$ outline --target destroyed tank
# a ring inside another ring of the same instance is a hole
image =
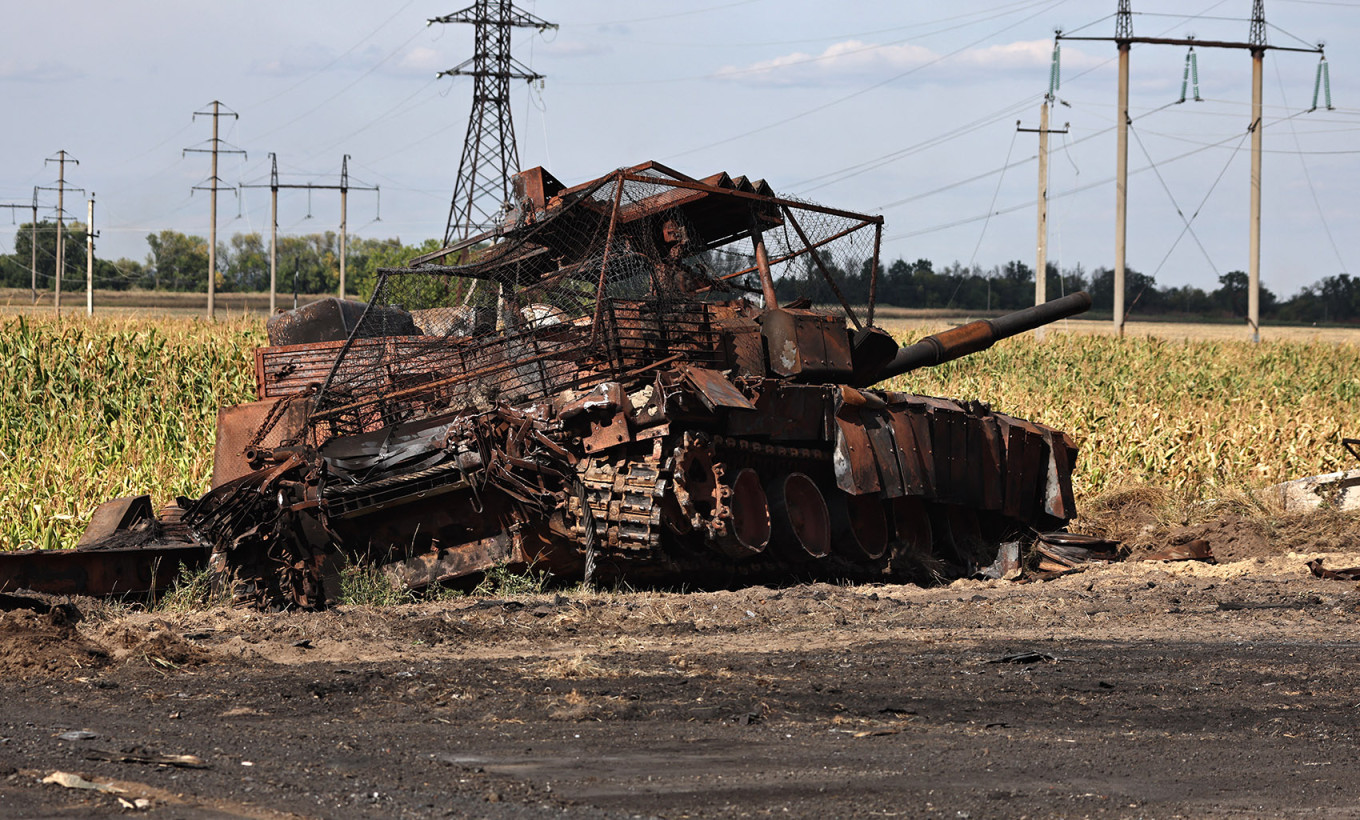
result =
[[[242,602],[263,606],[324,607],[336,567],[346,561],[379,566],[410,589],[475,577],[497,566],[530,567],[568,581],[697,586],[821,579],[924,581],[975,574],[998,563],[998,546],[1061,525],[1075,513],[1070,482],[1077,449],[1066,433],[993,411],[982,403],[916,395],[884,387],[894,377],[982,350],[998,340],[1088,309],[1084,292],[997,319],[967,324],[902,347],[873,323],[882,219],[778,196],[763,182],[720,174],[697,180],[652,161],[568,188],[540,167],[518,174],[501,225],[399,268],[383,269],[367,304],[331,300],[270,318],[270,346],[255,351],[258,401],[220,411],[213,489],[181,511],[182,525],[211,555],[211,566]],[[786,278],[818,289],[838,306],[819,310],[805,297],[780,306],[775,283]],[[850,305],[842,284],[863,271],[869,280],[867,305]]]

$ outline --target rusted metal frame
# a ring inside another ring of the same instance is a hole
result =
[[[847,300],[833,276],[821,259],[800,224],[793,215],[792,210],[786,206],[780,206],[800,239],[806,247],[806,252],[810,255],[857,330],[862,330],[863,326],[853,308]]]
[[[624,171],[618,175],[623,180],[685,188],[716,194],[798,208],[850,219],[857,219],[867,223],[883,223],[882,215],[870,215],[832,208],[794,200],[708,185],[699,182],[648,177],[630,173]]]
[[[615,174],[616,184],[610,215],[610,219],[605,241],[605,245],[602,257],[600,273],[596,291],[596,303],[591,332],[587,347],[594,346],[598,334],[605,297],[605,286],[610,252],[617,222],[619,208],[624,187],[624,173]]]
[[[524,359],[518,360],[512,365],[501,364],[470,373],[464,373],[429,382],[382,396],[381,400],[390,400],[416,394],[505,371],[511,367],[534,363],[540,359],[549,359],[561,356],[568,351],[555,351]],[[314,420],[327,420],[347,411],[356,410],[374,404],[376,400],[364,400],[350,403],[318,413],[314,413],[310,418]],[[576,349],[584,352],[588,347],[582,346]]]
[[[857,225],[839,232],[831,236],[817,242],[806,249],[787,254],[770,260],[771,265],[779,264],[794,259],[812,249],[818,248],[844,237],[873,223],[869,221],[863,221]],[[724,281],[748,274],[756,270],[756,266],[751,266],[744,269],[717,277]]]
[[[878,283],[881,241],[883,224],[880,222],[875,225],[874,249],[872,261],[869,300],[867,310],[867,324],[873,327],[876,301],[876,292]]]
[[[421,268],[378,268],[378,274],[398,276],[419,275],[443,275],[474,279],[492,280],[504,283],[511,277],[495,275],[502,269],[551,252],[549,248],[540,245],[530,247],[515,254],[488,260],[481,260],[463,265],[450,266],[440,265],[436,266],[432,265]],[[531,245],[527,238],[523,240],[516,240],[516,244]]]
[[[458,242],[435,251],[415,257],[408,262],[408,266],[413,268],[433,260],[442,258],[457,251],[465,249],[487,239],[501,235],[501,230],[497,228],[462,240]]]
[[[386,269],[379,269],[379,273],[389,272],[394,273],[428,272],[428,268],[424,270],[417,268],[418,265],[446,256],[450,253],[467,248],[481,241],[506,235],[502,229],[498,228],[469,238],[441,249],[413,258],[406,268]],[[614,176],[610,175],[599,179],[574,192],[565,190],[562,195],[572,194],[573,201],[557,209],[558,214],[588,198]],[[545,219],[536,223],[528,233],[518,241],[526,242],[553,220]],[[455,268],[463,266],[440,266]]]

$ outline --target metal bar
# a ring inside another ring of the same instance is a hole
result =
[[[619,176],[625,180],[697,190],[715,194],[772,203],[783,206],[793,207],[845,218],[862,220],[868,223],[883,223],[882,215],[873,216],[794,200],[708,185],[700,182],[651,177],[623,172]]]
[[[876,294],[878,283],[878,273],[880,261],[880,254],[882,230],[882,223],[877,223],[875,227],[874,249],[872,259],[869,301],[867,312],[867,325],[873,326],[876,301]]]
[[[768,253],[754,207],[749,212],[750,235],[763,295],[763,306],[765,310],[772,310],[778,308],[778,302],[773,280]]]
[[[1323,48],[1304,48],[1254,44],[1246,42],[1215,41],[1190,38],[1128,37],[1073,37],[1058,35],[1058,40],[1115,42],[1121,44],[1153,44],[1240,49],[1246,50],[1255,49],[1305,53],[1323,53]]]
[[[808,248],[781,256],[769,261],[771,265],[779,264],[801,256],[811,248],[821,247],[871,224],[877,224],[881,231],[881,222],[864,221],[857,225],[841,231],[814,244]],[[717,277],[724,281],[748,274],[757,270],[754,265],[741,270]]]
[[[610,220],[606,236],[596,294],[596,307],[592,322],[592,328],[589,343],[593,345],[598,334],[604,301],[604,290],[610,252],[617,222],[618,213],[624,185],[623,174],[617,175],[616,190],[614,194],[610,216]]]
[[[826,280],[857,330],[862,330],[863,326],[854,310],[844,295],[830,272],[820,258],[819,254],[811,247],[811,243],[798,221],[794,217],[791,210],[785,206],[783,210],[799,238],[803,242],[816,265]]]

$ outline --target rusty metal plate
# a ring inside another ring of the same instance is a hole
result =
[[[1003,507],[1004,491],[1004,470],[1003,441],[999,427],[994,417],[986,416],[978,419],[982,439],[978,455],[977,469],[980,471],[982,482],[981,508],[993,511],[999,510]]]
[[[1007,516],[1031,523],[1035,519],[1039,503],[1037,481],[1041,470],[1045,468],[1046,457],[1042,437],[1033,425],[998,413],[996,418],[1005,443],[1005,462],[1006,472],[1003,511]]]
[[[859,495],[880,491],[881,487],[872,444],[863,423],[860,409],[843,405],[837,410],[835,418],[837,433],[833,455],[833,465],[838,487],[852,495]]]
[[[897,449],[899,468],[905,495],[925,495],[927,490],[926,476],[921,454],[910,419],[906,410],[898,405],[888,410],[888,417]]]
[[[728,422],[730,434],[738,436],[766,436],[775,441],[825,441],[831,438],[828,419],[832,411],[830,393],[826,387],[811,385],[780,385],[771,387],[767,382],[755,403],[756,412],[739,412],[730,414]]]
[[[900,459],[899,449],[895,441],[888,414],[882,410],[862,409],[860,414],[870,441],[879,475],[883,495],[888,498],[895,498],[906,494]]]
[[[1076,514],[1070,479],[1072,466],[1069,461],[1069,454],[1061,433],[1045,427],[1042,436],[1047,448],[1049,457],[1044,492],[1044,513],[1065,520]]]
[[[626,412],[621,411],[614,414],[607,423],[590,422],[591,434],[582,440],[583,449],[588,453],[594,453],[629,442],[631,437],[627,422]]]
[[[677,367],[682,375],[696,390],[702,403],[711,411],[720,407],[729,409],[752,410],[757,408],[725,376],[716,371],[690,365],[681,365]]]
[[[77,544],[77,548],[87,547],[104,539],[142,519],[155,517],[149,494],[117,498],[101,503],[92,515],[90,522]]]
[[[762,318],[762,333],[767,343],[771,370],[778,375],[841,380],[848,380],[852,374],[849,337],[842,319],[810,311],[783,309],[766,311]]]
[[[510,560],[514,547],[514,540],[505,532],[491,537],[450,548],[443,548],[400,561],[385,565],[382,569],[391,579],[407,588],[418,589],[491,569]]]
[[[934,441],[931,434],[931,424],[928,414],[921,408],[912,408],[907,415],[915,440],[919,459],[922,467],[923,493],[928,498],[934,499],[939,497],[939,483],[937,479]]]
[[[0,553],[0,591],[27,589],[50,594],[79,594],[97,596],[124,594],[137,595],[168,589],[179,575],[181,563],[193,571],[206,565],[208,551],[203,545],[179,543],[120,549],[92,550],[30,550]]]
[[[761,377],[765,375],[765,366],[762,341],[759,325],[750,319],[740,318],[719,319],[715,324],[724,332],[728,347],[727,353],[730,366],[736,375]]]
[[[249,473],[253,470],[243,456],[244,449],[254,441],[261,426],[282,399],[270,399],[220,409],[218,414],[212,483],[214,487]],[[308,404],[304,401],[292,401],[284,408],[281,416],[270,430],[258,442],[259,447],[270,448],[280,446],[284,440],[294,438],[306,429]]]

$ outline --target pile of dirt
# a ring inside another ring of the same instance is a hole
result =
[[[110,662],[108,653],[85,639],[76,629],[77,617],[73,617],[70,608],[56,607],[44,612],[27,609],[0,612],[0,678],[19,678],[66,675],[103,666]]]
[[[209,662],[213,657],[210,653],[188,641],[163,620],[156,619],[148,623],[137,623],[125,622],[105,629],[100,639],[116,660],[127,662],[146,661],[154,665],[165,667],[177,667],[194,666]]]
[[[1207,542],[1216,560],[1226,562],[1269,558],[1290,553],[1348,553],[1360,550],[1360,517],[1350,512],[1324,510],[1276,517],[1261,515],[1226,515],[1191,525],[1149,528],[1126,544],[1130,560],[1138,560],[1144,555],[1199,540]]]

